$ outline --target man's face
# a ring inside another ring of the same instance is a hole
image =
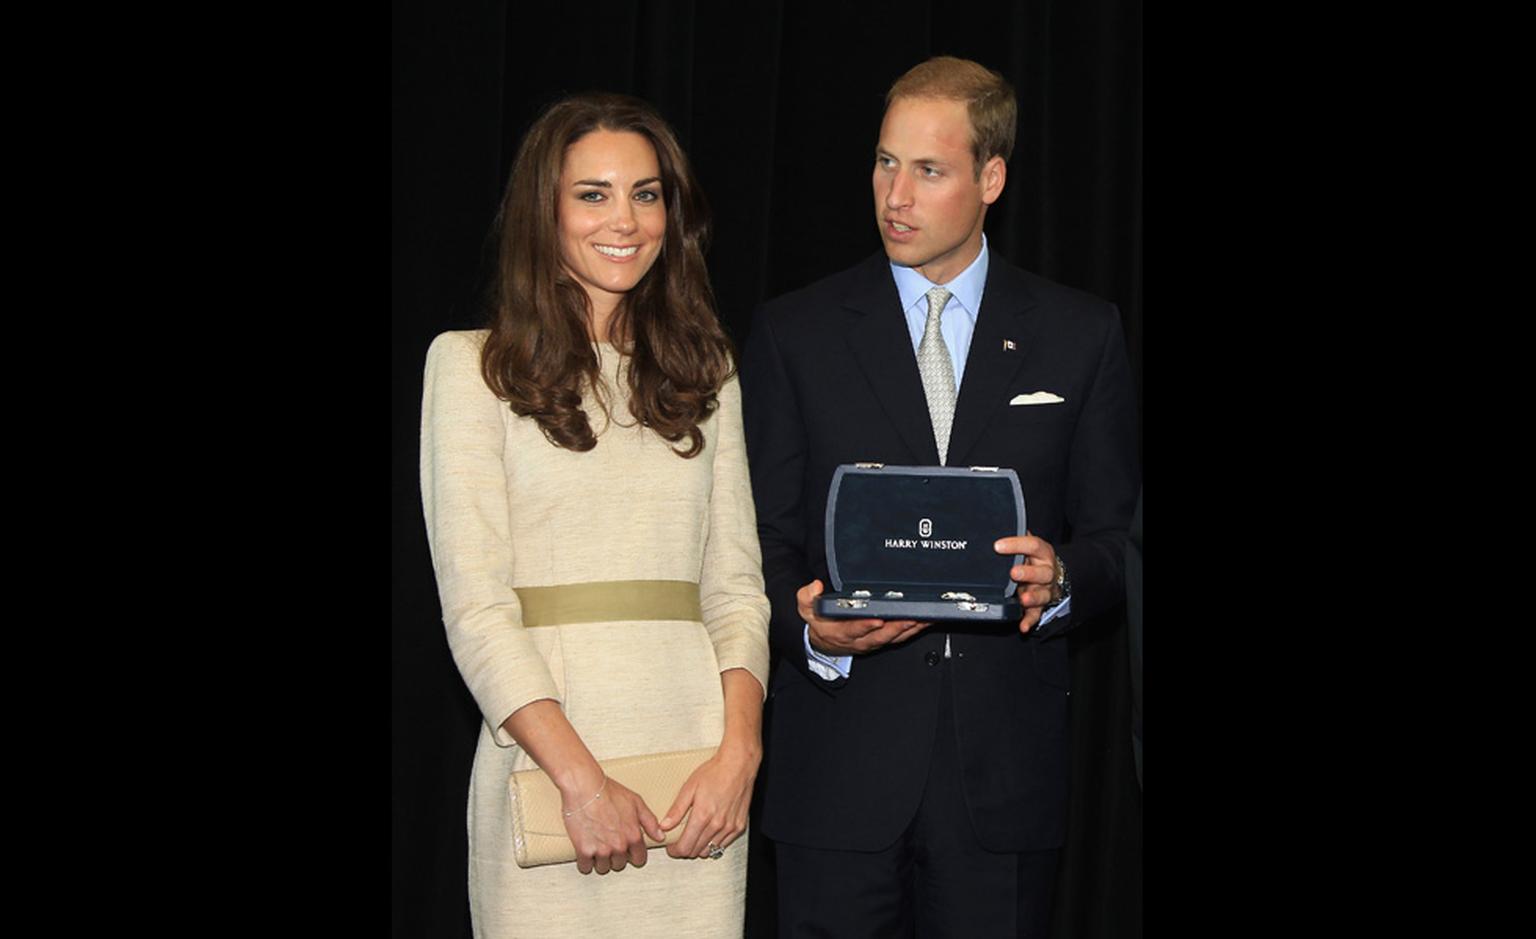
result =
[[[986,162],[978,180],[971,151],[971,128],[965,102],[930,98],[898,98],[891,103],[882,122],[872,180],[877,220],[887,256],[895,263],[914,268],[935,283],[944,284],[960,273],[979,254],[985,209],[1001,195],[1007,170],[1002,158],[994,156]]]

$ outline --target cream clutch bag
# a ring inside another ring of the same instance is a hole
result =
[[[566,832],[560,792],[544,771],[536,768],[512,773],[509,778],[509,801],[516,864],[525,868],[575,861],[575,849]],[[659,817],[669,809],[692,772],[715,754],[716,747],[632,756],[600,761],[601,766],[608,777],[636,793]],[[671,844],[680,838],[686,825],[681,822],[667,832],[665,841],[644,840],[649,848]]]

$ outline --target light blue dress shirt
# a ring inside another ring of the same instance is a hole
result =
[[[927,291],[936,286],[943,286],[952,293],[940,315],[940,331],[952,360],[957,390],[963,386],[963,377],[988,271],[987,241],[984,234],[980,254],[970,265],[947,284],[936,285],[913,268],[890,263],[890,267],[899,295],[915,355],[924,333],[928,314]],[[832,680],[850,675],[852,656],[828,656],[810,647],[808,624],[803,635],[810,671],[825,679]],[[1040,626],[1070,611],[1070,597],[1041,616]],[[949,650],[946,636],[946,657]]]

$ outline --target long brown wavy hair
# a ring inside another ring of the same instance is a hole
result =
[[[650,141],[658,160],[667,219],[661,251],[651,269],[623,299],[609,323],[609,341],[632,358],[628,369],[629,409],[635,419],[675,445],[687,438],[687,446],[673,449],[686,459],[703,450],[702,423],[716,407],[718,390],[734,371],[732,345],[719,324],[703,252],[709,235],[708,208],[687,159],[668,125],[648,104],[631,96],[601,93],[571,96],[548,107],[525,135],[515,159],[496,223],[500,239],[497,274],[492,296],[490,335],[482,351],[482,372],[487,385],[520,416],[533,416],[551,443],[575,451],[591,450],[597,438],[581,405],[584,390],[593,393],[609,417],[591,332],[592,309],[586,292],[561,263],[557,203],[564,156],[571,145],[594,130],[638,133]]]

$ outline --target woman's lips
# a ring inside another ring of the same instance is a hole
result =
[[[638,253],[639,245],[620,246],[606,245],[593,245],[594,249],[605,257],[615,260],[627,260],[634,257]]]

